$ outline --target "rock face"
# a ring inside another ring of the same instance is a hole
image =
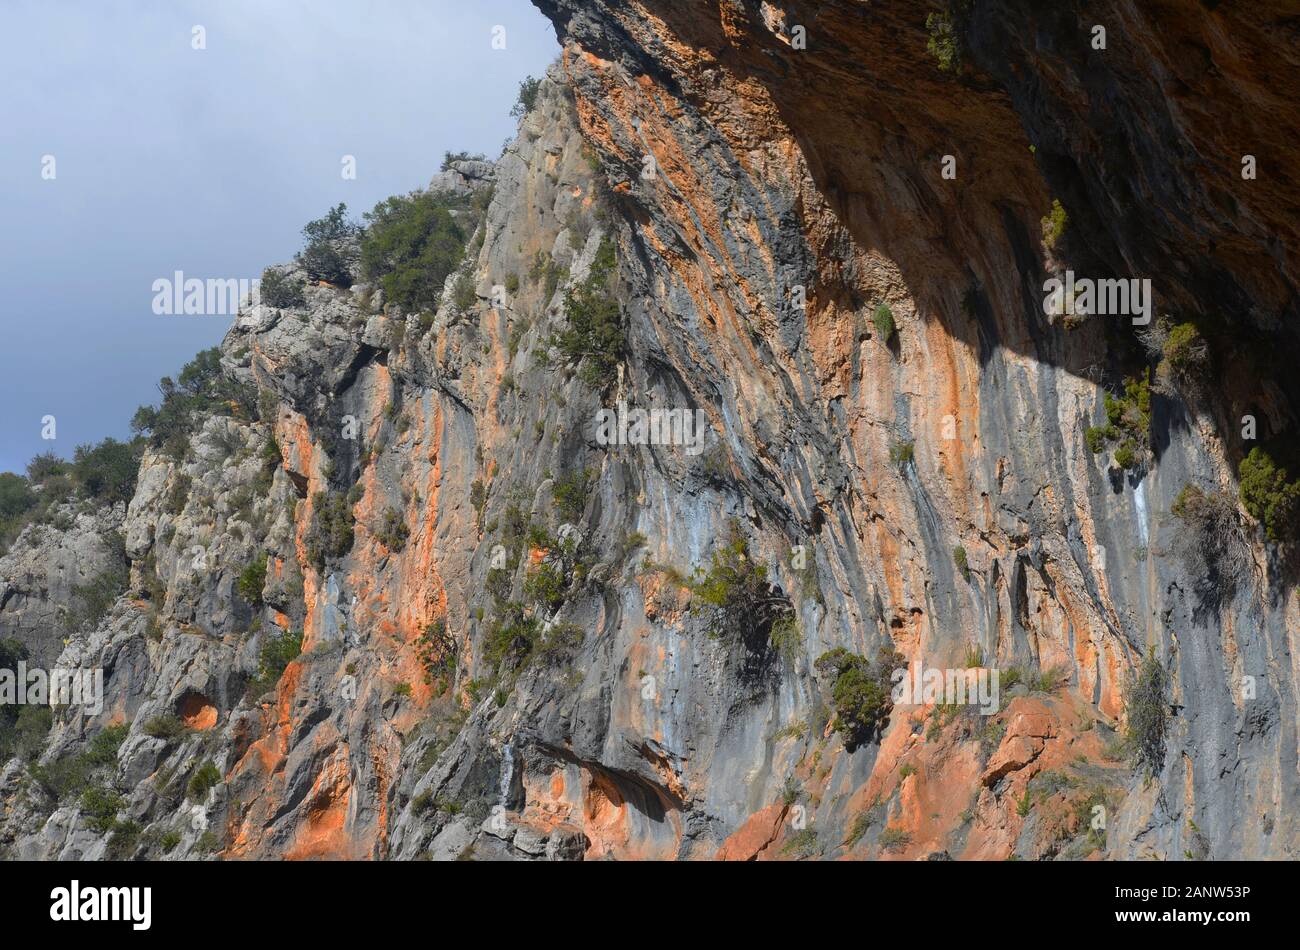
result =
[[[96,578],[117,566],[120,559],[113,549],[112,535],[121,529],[122,509],[80,510],[79,506],[67,504],[57,507],[48,523],[30,525],[0,560],[0,639],[15,639],[26,647],[31,663],[49,667],[63,649],[63,641],[75,624],[75,612],[80,603],[79,590],[90,586]]]
[[[927,7],[911,4],[538,0],[565,48],[514,142],[496,163],[454,162],[430,187],[491,202],[432,319],[387,307],[376,288],[308,286],[303,308],[262,308],[223,341],[223,371],[260,392],[258,420],[197,416],[186,458],[148,454],[123,526],[133,585],[96,630],[72,636],[58,663],[106,670],[103,715],[59,714],[37,770],[80,756],[109,725],[124,725],[112,777],[122,808],[107,830],[13,759],[0,777],[0,846],[18,856],[291,858],[598,859],[1294,857],[1297,845],[1295,593],[1275,548],[1252,540],[1247,574],[1213,598],[1174,544],[1183,527],[1170,511],[1185,484],[1232,490],[1242,414],[1254,410],[1269,433],[1288,428],[1294,383],[1258,372],[1247,349],[1222,356],[1222,392],[1154,397],[1150,457],[1127,471],[1085,443],[1139,344],[1126,317],[1065,321],[1044,312],[1042,282],[1056,273],[1152,277],[1162,314],[1221,312],[1246,334],[1296,332],[1296,186],[1284,173],[1296,137],[1294,24],[1267,2],[1245,12],[1174,3],[1149,14],[1135,5],[985,4],[952,20],[962,72],[942,71],[927,48]],[[819,657],[837,647],[870,657],[883,645],[932,670],[1012,671],[995,713],[935,702],[897,703],[874,736],[847,745]],[[798,631],[778,638],[770,617],[735,635],[716,635],[707,591],[690,577],[737,536]],[[607,386],[566,365],[557,337],[572,325],[587,279],[612,259],[627,345]],[[1115,750],[1126,721],[1123,682],[1147,654],[1167,672],[1172,718],[1151,783]],[[698,413],[703,444],[609,444],[600,409]],[[1070,212],[1064,236],[1042,237],[1054,197]],[[281,668],[266,657],[300,631],[302,652]],[[245,567],[267,563],[260,598],[238,584]],[[321,551],[322,526],[347,524],[350,537]],[[1264,172],[1242,179],[1247,141]],[[1093,24],[1107,25],[1107,49],[1090,46]]]

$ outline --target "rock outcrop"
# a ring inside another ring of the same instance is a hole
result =
[[[259,307],[222,342],[223,373],[258,393],[256,418],[197,416],[185,459],[150,451],[122,527],[132,586],[95,629],[73,632],[57,663],[106,670],[103,714],[61,710],[39,759],[5,766],[0,848],[23,857],[423,858],[600,859],[1294,857],[1297,846],[1295,591],[1284,557],[1251,526],[1249,564],[1233,584],[1211,585],[1179,551],[1175,503],[1187,483],[1233,492],[1243,413],[1274,434],[1293,422],[1292,379],[1262,371],[1257,346],[1221,354],[1216,391],[1166,388],[1152,396],[1144,456],[1127,467],[1088,438],[1146,351],[1128,317],[1046,313],[1043,282],[1056,274],[1151,278],[1160,315],[1218,314],[1243,336],[1294,350],[1297,186],[1285,170],[1296,138],[1294,25],[1280,6],[1090,4],[980,3],[944,13],[945,35],[921,4],[540,0],[564,47],[513,142],[496,162],[454,162],[430,187],[483,203],[466,256],[434,314],[404,314],[372,286],[307,285],[302,307]],[[868,658],[884,646],[929,669],[1003,673],[999,708],[899,702],[864,734],[851,737],[821,657],[837,647]],[[1150,782],[1119,746],[1129,717],[1123,685],[1147,655],[1167,674],[1170,720]],[[622,334],[612,373],[594,379],[563,345],[600,277],[617,289]],[[117,815],[98,821],[50,779],[112,729]],[[606,439],[608,411],[687,411],[704,438]],[[734,620],[718,564],[761,575],[762,594]],[[0,563],[0,591],[17,588],[18,550]],[[240,577],[265,562],[265,585],[255,594]],[[1069,213],[1065,228],[1048,229],[1055,198]],[[1241,177],[1243,153],[1257,156],[1259,178]],[[49,551],[80,544],[50,528]]]

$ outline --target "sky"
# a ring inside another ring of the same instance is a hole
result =
[[[22,471],[31,456],[50,450],[69,458],[77,444],[129,435],[129,421],[137,405],[157,401],[157,381],[221,339],[233,317],[156,315],[153,282],[180,270],[187,278],[256,279],[267,264],[289,260],[301,245],[301,226],[343,201],[356,218],[384,198],[426,185],[449,149],[498,155],[517,124],[509,115],[522,78],[541,75],[559,52],[554,30],[526,0],[5,0],[0,36],[0,471]],[[345,155],[355,158],[355,179],[343,177]]]

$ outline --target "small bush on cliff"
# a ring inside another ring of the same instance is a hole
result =
[[[534,108],[542,80],[529,76],[520,82],[517,98],[510,112],[511,117],[520,117],[526,115]]]
[[[1181,323],[1170,328],[1162,349],[1164,360],[1174,369],[1180,372],[1196,369],[1203,365],[1208,355],[1208,349],[1196,326],[1191,323]]]
[[[482,153],[471,153],[467,151],[460,151],[456,152],[446,151],[440,166],[440,171],[446,172],[452,168],[453,163],[467,161],[486,161],[486,156]]]
[[[44,738],[52,724],[52,716],[48,707],[29,704],[21,705],[12,702],[0,703],[0,762],[7,762],[11,755],[16,754],[26,758],[32,753],[39,754]],[[16,639],[0,639],[0,669],[16,675],[17,664],[28,659],[29,653],[25,645]]]
[[[246,697],[254,699],[273,689],[289,664],[301,654],[303,635],[301,631],[285,631],[273,636],[269,636],[264,640],[259,655],[259,667],[257,676],[248,682],[245,692]]]
[[[1174,532],[1171,549],[1187,570],[1203,603],[1216,604],[1231,597],[1236,587],[1245,577],[1249,569],[1249,548],[1238,516],[1237,505],[1230,495],[1220,492],[1206,492],[1189,483],[1182,489],[1171,507],[1171,512],[1181,523],[1183,529]]]
[[[881,344],[887,344],[896,331],[896,324],[890,307],[886,303],[882,303],[873,311],[872,321]]]
[[[33,766],[31,775],[56,798],[61,800],[86,787],[93,775],[103,773],[116,764],[118,750],[126,738],[129,726],[121,725],[107,727],[94,736],[82,752],[64,757],[44,765]]]
[[[902,468],[913,462],[914,458],[914,443],[910,441],[897,441],[892,444],[889,451],[889,455],[890,461]]]
[[[425,682],[436,687],[435,692],[441,693],[453,685],[458,664],[458,655],[455,641],[447,630],[445,621],[440,619],[432,622],[427,626],[416,643],[416,652],[424,672]]]
[[[558,477],[553,484],[552,492],[557,511],[562,519],[569,522],[577,522],[581,517],[585,508],[587,493],[592,474],[589,470],[583,469],[568,472]]]
[[[44,750],[47,736],[53,724],[53,713],[48,706],[30,704],[19,706],[9,704],[0,708],[0,761],[7,761],[14,755],[26,761],[34,761]],[[5,715],[5,710],[17,710],[12,717]]]
[[[409,536],[410,530],[401,513],[390,507],[385,513],[383,521],[380,527],[376,532],[376,536],[381,543],[392,552],[399,552],[404,548]]]
[[[733,519],[728,524],[726,537],[714,549],[708,569],[697,568],[688,583],[692,596],[692,610],[709,610],[709,634],[716,637],[751,637],[762,632],[770,641],[771,629],[778,618],[794,611],[790,599],[776,592],[768,581],[767,567],[754,561],[738,521]]]
[[[70,471],[69,463],[62,459],[51,450],[33,457],[26,467],[26,474],[29,481],[33,484],[41,484],[51,477],[68,475]]]
[[[815,665],[818,672],[834,676],[831,692],[832,704],[836,715],[835,728],[842,736],[847,750],[852,753],[859,746],[876,739],[892,707],[892,672],[906,665],[905,657],[888,648],[881,648],[874,663],[841,647],[837,647],[818,658]]]
[[[453,212],[464,202],[431,192],[417,191],[405,196],[392,196],[365,215],[369,227],[361,241],[361,268],[367,279],[377,280],[383,288],[386,299],[408,310],[436,311],[447,278],[461,262],[468,234]]]
[[[967,553],[963,546],[959,545],[953,548],[954,562],[963,578],[969,580],[970,570]]]
[[[541,633],[541,621],[537,617],[527,615],[523,604],[511,602],[502,606],[489,628],[484,647],[484,661],[499,673],[503,665],[523,665],[532,653]]]
[[[1053,199],[1052,206],[1049,214],[1041,218],[1042,239],[1045,246],[1050,250],[1054,250],[1065,232],[1068,224],[1068,215],[1058,199]]]
[[[221,782],[221,775],[215,765],[209,761],[205,761],[191,777],[187,785],[187,797],[194,801],[201,801],[206,798],[209,791]]]
[[[21,531],[31,518],[38,505],[38,496],[30,490],[28,479],[13,473],[0,473],[0,554],[3,554],[6,547]]]
[[[885,851],[901,850],[911,844],[911,834],[902,828],[890,826],[882,830],[879,840],[880,848]]]
[[[87,496],[103,504],[129,502],[134,492],[140,465],[142,446],[139,442],[121,442],[112,438],[106,438],[97,444],[78,446],[74,451],[73,476]]]
[[[1262,447],[1254,447],[1240,464],[1238,474],[1241,501],[1246,510],[1263,525],[1268,539],[1274,541],[1288,541],[1295,539],[1300,518],[1300,481],[1290,479],[1287,469],[1280,467],[1270,452]]]
[[[1210,364],[1210,352],[1208,344],[1197,326],[1190,322],[1174,324],[1163,318],[1141,333],[1141,340],[1147,353],[1159,361],[1155,373],[1155,391],[1170,396],[1176,395],[1180,390],[1194,392],[1200,389],[1208,376]]]
[[[1103,451],[1109,443],[1118,442],[1113,458],[1116,465],[1124,470],[1138,468],[1145,464],[1150,444],[1151,404],[1150,386],[1146,377],[1133,377],[1125,380],[1123,396],[1114,396],[1108,392],[1104,394],[1104,405],[1107,418],[1107,425],[1089,427],[1085,433],[1085,441],[1089,450],[1095,454]]]
[[[925,26],[928,34],[927,49],[936,60],[940,70],[947,72],[958,72],[960,68],[960,51],[956,31],[950,14],[946,12],[934,12],[927,15]]]
[[[274,267],[268,267],[263,272],[259,288],[261,302],[268,306],[278,308],[299,308],[306,305],[302,284]]]
[[[313,521],[306,540],[308,558],[318,571],[323,570],[327,560],[341,558],[351,550],[354,538],[353,528],[354,520],[350,505],[343,493],[329,492],[317,492],[313,497]]]
[[[565,292],[565,311],[569,327],[552,339],[566,364],[579,367],[578,375],[590,387],[602,392],[615,382],[618,367],[625,355],[626,341],[620,305],[612,289],[617,262],[614,243],[606,237],[601,242],[586,279]]]
[[[1154,653],[1150,653],[1128,679],[1124,689],[1124,704],[1127,715],[1127,725],[1125,739],[1133,765],[1141,769],[1148,784],[1158,776],[1163,767],[1166,738],[1171,714],[1167,697],[1168,679],[1163,666]]]
[[[242,570],[237,581],[237,591],[244,600],[255,607],[260,607],[263,601],[263,590],[265,586],[267,571],[266,557],[257,557]]]
[[[553,610],[562,604],[568,588],[568,582],[559,566],[549,561],[543,561],[530,569],[525,579],[523,588],[525,596],[536,605]]]
[[[84,790],[80,798],[81,811],[86,817],[87,826],[98,834],[104,834],[111,830],[118,812],[124,805],[123,797],[110,787],[103,785],[93,785]]]
[[[189,732],[188,728],[180,718],[172,714],[166,714],[150,718],[143,726],[142,731],[150,737],[168,740],[177,738]]]
[[[163,399],[160,407],[140,406],[131,421],[132,430],[139,435],[148,434],[150,444],[176,459],[183,458],[188,447],[193,413],[203,412],[249,419],[258,416],[256,393],[252,388],[227,377],[222,371],[220,349],[215,347],[196,354],[194,359],[183,367],[174,382],[169,376],[162,379],[158,386]]]
[[[36,506],[38,498],[30,489],[28,480],[22,476],[8,472],[0,473],[0,521],[15,519]]]
[[[350,287],[353,281],[347,246],[358,233],[359,227],[347,218],[346,205],[341,203],[329,211],[324,217],[309,222],[301,231],[308,242],[296,258],[311,280],[323,280],[340,287]]]

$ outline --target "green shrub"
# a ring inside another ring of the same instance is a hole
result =
[[[486,156],[482,153],[471,153],[467,151],[462,151],[456,152],[446,151],[440,166],[440,171],[447,171],[451,169],[453,163],[467,161],[486,161]]]
[[[221,782],[222,778],[221,774],[214,764],[205,761],[190,778],[187,787],[187,796],[190,800],[199,801],[203,800],[211,789]]]
[[[963,546],[959,545],[953,548],[954,561],[959,571],[964,579],[969,580],[970,570],[967,553]]]
[[[439,687],[438,692],[449,688],[453,685],[458,664],[458,656],[455,641],[447,631],[445,621],[440,619],[432,622],[427,626],[416,643],[416,652],[424,671],[425,682]]]
[[[617,368],[625,356],[626,340],[620,304],[611,290],[617,263],[614,243],[606,238],[601,241],[587,279],[566,290],[564,306],[569,327],[552,339],[566,365],[579,367],[579,379],[601,393],[615,382]]]
[[[799,622],[794,612],[790,612],[777,617],[772,623],[769,637],[769,641],[777,652],[788,661],[793,662],[802,651],[804,642]]]
[[[815,829],[807,827],[795,832],[782,847],[782,854],[796,859],[810,857],[819,850],[819,840]]]
[[[436,311],[447,278],[461,262],[468,234],[452,212],[465,204],[462,200],[424,191],[417,191],[405,196],[393,196],[378,204],[366,216],[368,228],[361,242],[361,267],[365,276],[380,283],[388,300],[408,310]]]
[[[873,312],[872,321],[881,343],[887,343],[894,335],[896,327],[891,308],[887,304],[882,302]]]
[[[108,786],[94,785],[82,791],[79,802],[82,813],[86,816],[88,827],[98,834],[106,834],[113,826],[118,812],[124,805],[121,795]]]
[[[1129,676],[1124,689],[1124,704],[1127,715],[1125,740],[1135,767],[1141,768],[1148,784],[1158,776],[1163,766],[1170,713],[1169,701],[1167,695],[1168,678],[1162,664],[1154,654],[1148,654],[1138,669]]]
[[[278,308],[300,308],[306,305],[302,284],[276,268],[268,267],[263,272],[259,288],[260,301],[267,306]]]
[[[8,472],[0,473],[0,520],[14,519],[35,507],[37,503],[37,496],[30,490],[28,480],[22,476]]]
[[[1098,454],[1109,442],[1120,442],[1113,455],[1114,464],[1123,469],[1140,468],[1145,462],[1150,443],[1151,407],[1151,393],[1149,381],[1144,377],[1132,377],[1125,380],[1123,395],[1115,396],[1108,392],[1102,396],[1108,423],[1103,427],[1089,427],[1085,434],[1085,440],[1090,451]]]
[[[950,15],[946,12],[933,12],[927,15],[925,26],[928,34],[927,50],[935,59],[941,71],[950,72],[959,72],[961,63],[957,35]]]
[[[879,840],[882,850],[891,851],[905,849],[911,842],[911,834],[899,827],[886,827],[881,833]]]
[[[853,849],[870,828],[873,823],[873,816],[869,810],[860,812],[855,816],[845,842],[846,847]]]
[[[1123,469],[1130,469],[1136,467],[1139,460],[1136,444],[1133,440],[1124,440],[1116,450],[1114,454],[1114,460],[1117,466]]]
[[[510,112],[511,117],[520,117],[525,115],[534,108],[541,83],[540,79],[529,76],[520,82],[517,98]]]
[[[245,697],[254,700],[275,688],[289,663],[301,655],[303,635],[301,631],[284,631],[266,638],[263,643],[259,652],[259,666],[257,674],[248,681],[245,690]]]
[[[478,297],[473,273],[469,270],[463,270],[457,276],[452,287],[452,302],[455,307],[462,312],[468,312],[478,303]]]
[[[481,530],[482,524],[482,518],[487,499],[486,492],[483,482],[479,479],[475,479],[471,485],[470,496],[471,504],[475,511],[476,520],[476,524]]]
[[[1262,524],[1270,541],[1289,541],[1295,538],[1300,517],[1300,481],[1291,480],[1287,470],[1279,466],[1267,449],[1257,446],[1250,451],[1240,464],[1238,472],[1240,498],[1247,512]]]
[[[158,385],[163,399],[160,407],[140,406],[131,421],[132,430],[138,435],[148,433],[151,446],[165,450],[174,459],[182,458],[188,446],[192,425],[191,418],[194,412],[212,413],[249,419],[256,416],[256,392],[250,387],[226,377],[221,368],[219,347],[200,352],[190,363],[184,366],[175,381],[165,376]]]
[[[135,821],[127,820],[119,822],[114,822],[111,827],[112,833],[107,843],[105,855],[106,859],[112,861],[121,861],[129,859],[136,851],[140,841],[142,830],[141,826]]]
[[[521,284],[519,276],[516,272],[509,272],[505,278],[504,285],[507,292],[512,296],[518,293]]]
[[[129,502],[133,495],[140,465],[142,446],[138,441],[124,443],[110,437],[95,445],[85,444],[75,448],[72,470],[74,478],[87,496],[103,504]]]
[[[383,522],[375,535],[382,544],[392,552],[400,552],[405,546],[410,534],[410,530],[402,514],[395,509],[390,508],[385,511]]]
[[[890,446],[889,457],[891,462],[903,468],[914,461],[914,443],[910,441],[897,441]]]
[[[553,610],[562,604],[569,585],[560,567],[553,562],[543,561],[531,568],[526,576],[523,589],[526,596],[534,603]]]
[[[32,766],[31,775],[55,797],[61,800],[79,790],[86,788],[92,776],[101,771],[106,771],[116,764],[118,750],[128,734],[128,725],[123,724],[104,728],[93,737],[82,752],[63,757],[51,763]]]
[[[312,281],[323,280],[340,287],[350,287],[353,280],[344,245],[358,234],[358,225],[346,219],[346,204],[340,203],[320,219],[309,222],[301,231],[308,241],[296,259]]]
[[[1085,442],[1091,454],[1097,454],[1105,449],[1107,440],[1118,438],[1118,430],[1113,427],[1102,427],[1090,426],[1085,433]]]
[[[307,556],[318,571],[323,570],[327,561],[345,556],[352,548],[354,537],[353,529],[354,519],[351,508],[344,494],[335,492],[317,492],[313,497],[313,520],[306,539]]]
[[[1177,371],[1187,371],[1197,368],[1203,364],[1207,353],[1206,345],[1196,326],[1191,323],[1180,323],[1170,329],[1163,347],[1163,359]]]
[[[170,831],[163,834],[159,840],[159,845],[161,850],[164,854],[169,853],[175,849],[180,843],[182,839],[182,835],[178,832],[174,831]]]
[[[558,513],[564,521],[575,523],[580,520],[585,509],[587,494],[592,475],[589,470],[583,469],[568,472],[558,477],[553,484],[552,492]]]
[[[167,740],[177,738],[187,733],[189,729],[180,718],[172,714],[166,714],[150,718],[143,726],[142,730],[147,736]]]
[[[33,484],[39,484],[54,476],[68,475],[71,470],[69,463],[62,459],[51,450],[34,456],[26,468],[27,479]]]
[[[239,594],[243,599],[256,608],[261,606],[263,602],[263,591],[265,586],[267,574],[267,561],[264,556],[255,559],[242,570],[237,581],[237,589]]]
[[[1052,206],[1049,214],[1041,218],[1042,237],[1044,245],[1050,250],[1054,250],[1057,244],[1065,233],[1068,222],[1068,215],[1058,199],[1053,199]]]
[[[488,630],[488,635],[484,644],[484,660],[491,667],[499,672],[503,665],[524,666],[536,646],[541,632],[541,621],[537,618],[526,614],[522,604],[511,602],[504,604]]]
[[[707,608],[712,612],[708,622],[709,635],[716,637],[751,637],[765,633],[767,643],[771,644],[771,629],[779,618],[794,611],[789,598],[776,595],[768,579],[767,568],[753,559],[739,522],[733,518],[728,523],[725,536],[712,553],[708,569],[697,568],[686,583],[692,594],[691,611]]]
[[[27,704],[19,706],[9,704],[0,708],[0,762],[6,762],[14,755],[25,761],[33,761],[43,752],[49,732],[53,724],[53,711],[46,705]]]
[[[852,753],[860,745],[875,740],[892,707],[892,673],[906,665],[905,657],[888,648],[881,647],[874,663],[841,647],[837,647],[818,658],[815,664],[817,671],[834,676],[831,693],[836,718],[835,729],[842,735],[847,750]]]

